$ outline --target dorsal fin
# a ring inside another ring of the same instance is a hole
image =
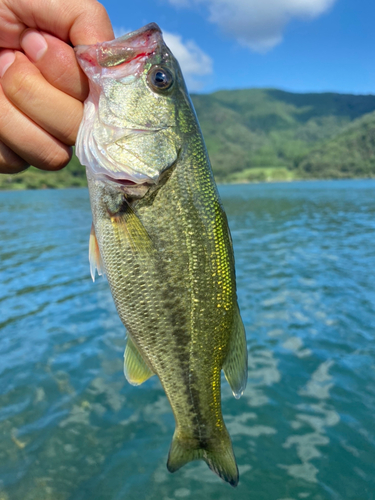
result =
[[[98,275],[101,276],[104,274],[104,265],[101,256],[96,236],[95,231],[94,224],[92,223],[89,242],[89,251],[90,273],[93,281],[95,281],[95,271],[97,270]]]
[[[124,354],[124,373],[126,378],[130,384],[135,386],[140,385],[149,378],[155,374],[151,369],[146,363],[134,343],[128,335],[127,343]]]
[[[241,397],[246,386],[248,374],[248,357],[245,331],[238,307],[234,315],[234,319],[233,324],[229,350],[223,366],[225,376],[232,390],[234,396],[237,400]]]

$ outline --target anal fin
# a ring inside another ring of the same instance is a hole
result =
[[[248,357],[245,331],[238,307],[234,317],[233,325],[229,350],[223,366],[225,376],[232,390],[234,396],[237,400],[241,397],[246,386],[248,374]]]
[[[95,281],[95,272],[97,271],[98,275],[101,276],[104,274],[104,267],[103,262],[101,257],[97,240],[95,232],[94,224],[92,223],[89,242],[89,251],[90,273],[93,281]]]
[[[136,347],[130,337],[128,335],[127,343],[124,354],[124,373],[126,378],[130,384],[135,386],[140,385],[155,374],[149,367],[146,363]]]

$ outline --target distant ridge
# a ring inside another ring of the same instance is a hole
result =
[[[342,131],[327,141],[314,147],[306,157],[299,163],[299,169],[302,177],[324,178],[371,177],[375,177],[375,112],[372,112],[354,121]]]
[[[205,95],[192,95],[210,156],[215,176],[218,182],[239,182],[298,179],[303,178],[332,178],[375,177],[375,95],[358,95],[331,93],[295,93],[274,89],[244,89],[221,91]],[[74,157],[68,166],[60,172],[48,173],[31,168],[26,172],[15,176],[5,175],[0,176],[0,189],[11,189],[82,186],[86,185],[84,169]]]
[[[326,93],[317,94],[311,93],[304,94],[287,92],[275,89],[247,89],[243,90],[221,91],[208,95],[195,95],[193,99],[202,128],[217,180],[224,182],[255,180],[271,180],[276,176],[287,179],[312,176],[300,166],[313,149],[325,143],[344,131],[346,127],[365,115],[375,111],[375,96]],[[330,169],[330,176],[335,177],[334,169]],[[352,172],[348,172],[348,177],[352,177]]]

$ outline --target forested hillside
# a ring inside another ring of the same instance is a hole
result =
[[[215,176],[218,182],[234,182],[282,180],[305,178],[375,177],[375,95],[347,95],[331,93],[315,94],[299,94],[270,89],[246,89],[244,90],[222,91],[207,95],[193,95],[192,99],[196,108],[212,163]],[[15,176],[0,175],[0,188],[9,189],[80,186],[85,185],[85,171],[74,157],[67,168],[59,172],[47,173],[31,168],[26,172]]]
[[[346,127],[343,131],[327,141],[314,147],[310,152],[299,164],[299,174],[303,177],[312,178],[326,178],[369,177],[375,177],[375,111],[356,120],[350,125]]]

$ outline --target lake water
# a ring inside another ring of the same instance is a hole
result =
[[[223,381],[223,413],[231,435],[240,471],[240,484],[236,490],[223,483],[201,462],[189,464],[173,475],[166,470],[166,461],[175,422],[163,390],[155,377],[139,387],[128,386],[122,371],[125,330],[117,316],[106,280],[91,281],[88,262],[88,241],[91,219],[87,190],[0,192],[0,500],[207,500],[300,500],[341,499],[370,500],[375,498],[375,181],[335,181],[283,184],[222,186],[220,190],[232,231],[236,259],[239,301],[246,329],[249,354],[249,381],[244,396],[237,402]]]

